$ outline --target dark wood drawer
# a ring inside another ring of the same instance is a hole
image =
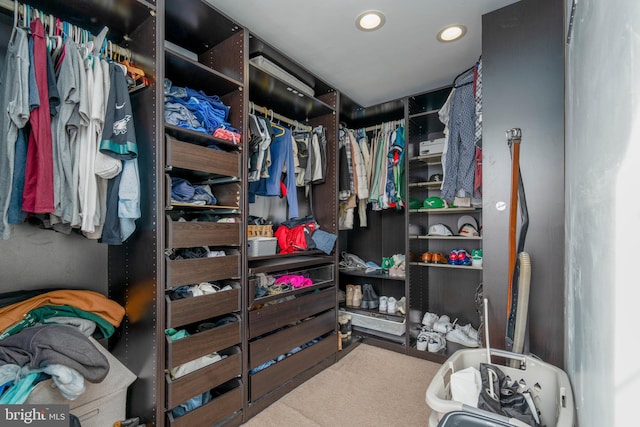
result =
[[[319,292],[314,292],[301,296],[299,296],[292,300],[267,306],[258,310],[249,311],[249,339],[254,338],[260,335],[291,323],[295,321],[304,319],[318,313],[335,307],[336,301],[335,289],[333,287]]]
[[[205,355],[231,347],[240,343],[240,322],[235,322],[202,332],[172,342],[167,336],[167,361],[166,365],[168,369],[172,369],[179,365]]]
[[[238,152],[228,152],[181,141],[167,134],[166,137],[166,166],[172,168],[177,168],[191,170],[211,174],[235,177],[240,177],[240,157]]]
[[[249,364],[250,368],[254,368],[269,360],[273,359],[280,355],[288,352],[294,348],[322,335],[326,333],[334,330],[336,323],[336,315],[335,310],[330,310],[314,318],[266,337],[257,339],[256,341],[249,343]]]
[[[167,313],[167,328],[177,328],[192,323],[240,310],[240,289],[233,289],[212,294],[177,300],[172,300],[166,295]]]
[[[172,260],[167,257],[166,264],[166,277],[167,287],[179,286],[189,284],[195,284],[207,281],[213,281],[240,276],[240,257],[236,255],[219,257],[190,259]]]
[[[224,359],[174,380],[171,379],[169,375],[164,376],[166,380],[167,408],[173,408],[182,403],[197,395],[214,388],[242,374],[242,356],[238,348],[233,348],[234,353],[230,354]]]
[[[334,354],[337,350],[337,336],[333,335],[329,335],[328,337],[311,346],[306,348],[267,368],[249,377],[250,391],[250,400],[255,401],[268,392],[277,388],[285,383],[297,375],[312,367],[326,358]]]
[[[173,427],[210,427],[230,416],[243,408],[243,391],[242,384],[238,381],[234,381],[236,387],[221,395],[213,399],[204,405],[176,419],[175,420],[170,412],[167,415],[167,424]]]
[[[199,246],[240,246],[241,238],[240,230],[242,226],[238,223],[221,223],[201,221],[187,221],[185,222],[173,221],[167,216],[166,220],[167,248],[187,248]]]

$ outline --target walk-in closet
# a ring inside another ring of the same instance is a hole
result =
[[[362,344],[440,365],[460,349],[482,347],[488,331],[491,346],[505,349],[510,272],[507,260],[510,151],[504,131],[521,127],[524,141],[520,163],[531,216],[527,249],[534,259],[526,340],[527,351],[556,366],[565,367],[563,198],[549,196],[552,188],[563,188],[564,122],[563,6],[560,1],[496,1],[500,8],[486,11],[472,24],[483,45],[436,84],[422,84],[368,101],[339,85],[341,74],[354,72],[321,37],[303,48],[336,67],[324,74],[278,43],[266,28],[251,26],[257,12],[215,0],[0,0],[1,105],[7,114],[0,122],[5,141],[0,149],[0,324],[0,345],[38,327],[47,342],[57,342],[61,322],[81,328],[71,337],[87,352],[85,393],[61,395],[49,385],[58,379],[40,378],[22,395],[6,397],[6,404],[64,404],[81,426],[236,426],[245,424],[315,376],[340,363]],[[296,10],[263,10],[266,19],[286,33],[289,20],[305,19],[316,26],[305,5]],[[359,31],[352,37],[395,37],[395,49],[407,56],[428,54],[403,48],[404,35]],[[342,32],[338,18],[320,23],[325,32]],[[407,70],[397,63],[396,83],[422,70]],[[449,321],[437,335],[430,316]],[[446,333],[466,330],[463,343]],[[383,30],[396,28],[391,15]],[[18,375],[8,388],[24,384]],[[359,70],[362,82],[368,81],[367,70]],[[484,297],[490,302],[484,318]]]

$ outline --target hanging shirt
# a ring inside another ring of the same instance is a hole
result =
[[[133,121],[133,115],[124,71],[120,66],[114,63],[110,63],[110,90],[104,124],[104,131],[99,148],[103,153],[119,159],[126,160],[136,158],[138,153],[135,132]]]
[[[284,181],[289,209],[288,210],[288,218],[295,218],[299,215],[296,185],[295,169],[294,165],[293,152],[291,141],[292,136],[289,129],[279,127],[275,132],[280,132],[272,141],[270,146],[271,160],[272,162],[268,169],[269,174],[269,178],[264,178],[257,182],[250,183],[249,191],[251,203],[251,195],[272,196],[282,196],[280,186],[282,174],[285,167],[287,171]]]
[[[23,210],[27,212],[40,213],[49,213],[54,211],[53,168],[51,122],[52,105],[49,98],[49,89],[56,86],[48,83],[47,59],[51,60],[47,52],[44,30],[41,20],[37,19],[30,23],[31,35],[34,42],[34,66],[40,101],[40,105],[33,110],[30,117],[31,131],[29,137],[25,175],[25,184],[23,192]],[[57,90],[51,95],[54,100]]]
[[[10,230],[7,219],[7,212],[11,195],[15,154],[15,145],[18,133],[18,129],[24,127],[29,118],[28,87],[29,56],[28,47],[28,37],[26,31],[16,28],[13,41],[9,43],[6,56],[4,75],[0,82],[1,87],[0,96],[0,106],[5,114],[0,114],[0,133],[3,137],[0,143],[0,238],[5,239],[10,238]]]
[[[449,125],[449,135],[444,178],[442,188],[441,197],[451,203],[461,189],[464,197],[469,197],[473,195],[475,164],[475,98],[473,84],[474,71],[470,70],[457,79],[456,83],[457,87],[452,101]]]

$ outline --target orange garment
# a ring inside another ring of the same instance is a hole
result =
[[[59,306],[64,305],[73,306],[85,311],[95,313],[103,318],[115,327],[119,326],[124,316],[124,309],[121,305],[99,293],[85,290],[58,290],[45,293],[31,298],[24,301],[7,306],[0,309],[0,331],[3,331],[12,325],[22,320],[25,315],[32,310],[47,305]]]

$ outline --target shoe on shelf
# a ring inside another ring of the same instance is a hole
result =
[[[433,353],[437,353],[446,348],[446,341],[442,335],[438,333],[431,331],[422,331],[418,336],[416,346],[417,350],[422,351],[426,350]]]
[[[387,307],[387,313],[390,314],[395,314],[397,310],[397,301],[394,297],[390,297],[388,298]]]
[[[406,298],[403,296],[396,302],[397,310],[400,314],[405,315],[406,313]]]
[[[478,340],[472,338],[463,332],[462,328],[457,327],[449,331],[446,335],[446,339],[449,341],[460,344],[467,347],[479,347]]]
[[[361,285],[353,285],[354,286],[353,301],[352,306],[356,307],[360,307],[362,300],[363,296],[362,289]]]
[[[426,351],[428,346],[429,336],[421,332],[417,337],[416,348],[417,350],[422,351]]]
[[[449,316],[445,315],[444,315],[438,318],[438,320],[434,322],[433,327],[432,327],[435,332],[438,332],[444,334],[448,333],[449,331],[453,329],[453,325],[451,324]]]
[[[379,311],[382,313],[386,313],[388,308],[388,297],[386,296],[381,296],[379,299]]]
[[[429,329],[427,330],[432,330],[433,328],[434,323],[439,319],[439,317],[436,313],[425,312],[425,313],[422,319],[422,325],[423,325]]]
[[[438,334],[432,334],[428,343],[427,350],[432,353],[437,353],[445,349],[446,347],[446,341],[444,337],[442,335]]]
[[[432,255],[432,263],[443,264],[447,264],[447,258],[442,254],[438,252],[437,252]]]
[[[363,296],[362,301],[360,307],[366,309],[377,309],[379,304],[379,298],[371,284],[363,284],[362,287]]]
[[[473,328],[471,324],[469,322],[469,324],[462,326],[458,326],[458,328],[462,330],[466,335],[475,340],[478,341],[479,336],[477,330]]]
[[[371,298],[368,286],[370,286],[366,284],[362,285],[362,297],[361,302],[359,306],[363,309],[368,309],[369,307],[369,303]]]
[[[349,306],[353,306],[353,298],[355,290],[354,285],[350,284],[346,284],[346,305]]]

